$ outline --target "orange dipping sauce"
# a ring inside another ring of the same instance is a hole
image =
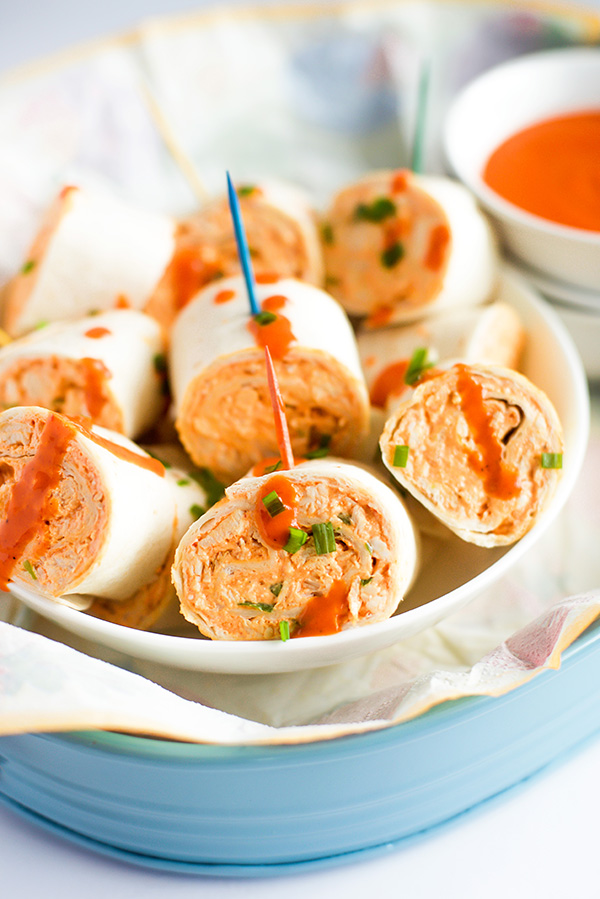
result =
[[[524,210],[556,223],[584,230],[600,232],[600,109],[557,117],[537,123],[515,134],[499,146],[488,159],[483,174],[483,181],[503,198]]]

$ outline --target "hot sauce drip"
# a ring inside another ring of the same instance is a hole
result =
[[[475,380],[464,365],[457,365],[458,375],[456,388],[459,395],[461,409],[466,420],[477,449],[468,452],[469,466],[482,480],[488,495],[503,500],[514,498],[519,492],[517,471],[513,467],[506,464],[503,459],[503,446],[493,430],[493,412],[486,406],[481,385]]]
[[[95,339],[99,339],[106,336],[110,335],[111,331],[105,327],[97,326],[98,327],[93,327],[84,332],[84,336],[90,338]]]
[[[348,588],[343,580],[335,580],[327,594],[314,596],[306,605],[298,620],[298,625],[292,636],[298,637],[323,636],[339,632],[349,615]]]
[[[112,375],[110,371],[101,360],[85,357],[80,360],[85,377],[84,395],[89,416],[94,420],[98,418],[106,402],[106,398],[103,392],[103,387],[106,380],[110,379]]]
[[[215,296],[213,301],[216,305],[220,305],[225,303],[233,299],[236,295],[235,291],[230,289],[225,289],[218,292]]]
[[[125,461],[135,464],[160,476],[163,477],[165,473],[165,466],[158,460],[151,456],[147,456],[128,449],[128,448],[105,438],[91,430],[91,422],[88,423],[82,420],[78,420],[63,418],[66,426],[76,430],[95,443]]]
[[[407,172],[403,170],[398,170],[400,171],[395,172],[392,178],[391,185],[391,193],[399,193],[405,191],[407,188],[408,183],[407,176]]]
[[[256,283],[261,284],[266,284],[275,283],[280,280],[280,276],[276,273],[265,272],[259,273],[255,276]]]
[[[14,484],[4,518],[0,523],[0,589],[8,592],[8,582],[28,545],[44,532],[44,520],[52,514],[50,510],[51,494],[58,484],[61,476],[61,465],[75,432],[58,416],[50,415],[45,424],[36,453],[25,465],[18,481]]]
[[[404,380],[409,364],[410,360],[407,359],[394,362],[384,368],[376,378],[371,388],[370,395],[370,400],[372,405],[379,408],[385,408],[389,397],[399,395],[407,388]]]
[[[179,247],[173,256],[168,269],[168,276],[172,285],[175,308],[179,310],[186,306],[189,302],[202,287],[217,276],[219,272],[217,265],[209,263],[203,259],[198,249],[193,247]]]
[[[437,272],[442,268],[446,255],[447,248],[450,241],[450,233],[449,228],[445,225],[441,224],[433,227],[430,233],[428,245],[424,261],[424,265],[433,272]]]
[[[253,317],[248,323],[248,328],[259,347],[268,347],[272,357],[281,360],[286,354],[291,343],[295,342],[296,338],[291,329],[291,322],[278,311],[286,304],[286,297],[279,295],[274,295],[264,300],[261,305],[263,312],[270,312],[276,315],[274,320],[262,324]]]
[[[515,134],[499,146],[488,159],[483,174],[485,183],[502,197],[522,209],[551,221],[585,230],[600,231],[600,109],[554,118],[533,125]]]
[[[288,542],[290,528],[298,526],[296,521],[297,503],[297,496],[295,488],[291,481],[283,475],[276,474],[262,485],[257,496],[255,511],[256,519],[259,532],[265,544],[274,549],[283,549]],[[263,499],[274,490],[285,507],[282,512],[272,517],[263,503]]]

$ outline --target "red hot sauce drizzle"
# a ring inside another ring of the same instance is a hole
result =
[[[496,499],[507,500],[516,496],[519,491],[517,470],[503,461],[503,447],[493,429],[493,414],[486,406],[481,385],[476,381],[465,366],[459,364],[456,388],[459,395],[461,407],[477,449],[469,451],[468,458],[470,467],[481,479],[488,494]]]
[[[84,336],[93,339],[99,339],[106,336],[110,335],[111,331],[105,327],[100,326],[96,326],[91,328],[84,332]]]
[[[110,370],[106,367],[102,361],[94,358],[84,357],[80,361],[85,377],[84,395],[89,416],[94,420],[98,418],[107,400],[103,392],[103,387],[105,382],[112,377]]]
[[[348,588],[343,580],[335,580],[327,594],[312,597],[305,607],[298,620],[298,626],[292,636],[298,637],[323,636],[339,632],[349,615]]]
[[[7,592],[9,579],[27,547],[42,532],[44,520],[51,513],[47,512],[51,493],[59,483],[61,475],[61,466],[70,442],[74,437],[74,431],[58,416],[50,415],[43,429],[38,447],[34,455],[25,465],[18,481],[14,484],[4,517],[0,524],[0,589]]]
[[[394,362],[385,367],[377,376],[371,388],[370,395],[370,400],[372,405],[379,408],[385,408],[387,402],[390,396],[396,396],[401,394],[405,390],[407,386],[404,379],[409,365],[410,360],[407,359]]]
[[[268,347],[272,357],[276,359],[282,359],[286,354],[290,346],[296,339],[292,331],[290,321],[279,312],[285,305],[287,301],[286,297],[282,295],[274,295],[264,300],[261,305],[263,312],[270,312],[276,315],[276,319],[261,325],[254,316],[248,323],[248,328],[258,346],[263,348]]]
[[[283,475],[275,474],[262,485],[257,495],[255,511],[256,519],[259,532],[265,544],[274,549],[283,549],[288,542],[290,527],[298,527],[296,520],[297,506],[297,495],[293,483]],[[276,492],[285,508],[277,515],[271,517],[262,500],[272,491]]]

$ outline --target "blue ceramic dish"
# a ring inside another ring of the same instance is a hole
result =
[[[447,703],[413,721],[376,732],[297,746],[229,747],[195,745],[102,732],[15,736],[0,739],[0,794],[12,806],[66,837],[98,851],[148,867],[192,873],[231,876],[262,876],[309,867],[331,865],[408,841],[516,785],[570,751],[600,728],[600,693],[597,688],[600,665],[600,624],[595,624],[566,651],[561,670],[541,674],[526,685],[500,698],[476,698]]]

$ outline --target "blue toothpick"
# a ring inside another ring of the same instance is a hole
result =
[[[229,172],[226,172],[227,178],[229,205],[234,227],[236,241],[239,259],[241,264],[252,314],[256,315],[261,312],[256,296],[254,279],[247,242],[242,220],[237,194],[231,180]]]

